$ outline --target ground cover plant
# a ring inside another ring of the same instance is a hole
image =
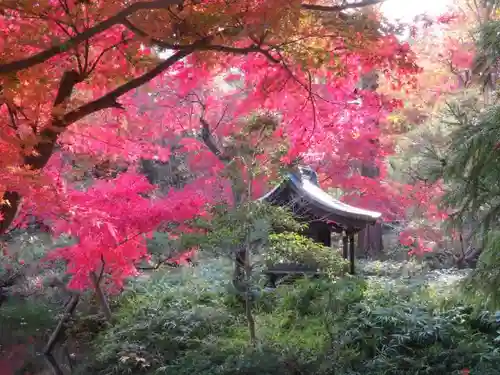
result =
[[[96,342],[95,353],[84,371],[101,374],[146,373],[186,374],[191,373],[209,374],[252,373],[277,374],[462,374],[465,368],[476,374],[494,374],[499,365],[500,355],[498,350],[499,326],[492,314],[478,306],[469,305],[460,300],[460,296],[450,290],[456,283],[447,284],[440,279],[429,282],[427,275],[403,283],[397,278],[367,280],[361,277],[338,279],[303,280],[291,285],[284,285],[271,292],[262,291],[255,298],[255,317],[259,342],[255,348],[248,348],[248,334],[242,305],[220,277],[224,270],[219,263],[203,266],[204,270],[186,270],[183,277],[164,275],[149,283],[137,286],[116,314],[117,322],[112,328],[101,333]],[[230,279],[230,267],[226,266],[226,273]]]

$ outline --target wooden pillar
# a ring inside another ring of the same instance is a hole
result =
[[[342,241],[343,243],[343,258],[346,259],[348,258],[348,236],[346,232],[344,230],[343,235]]]
[[[354,238],[354,234],[355,233],[351,232],[349,234],[349,252],[350,270],[350,274],[353,275],[355,274],[355,255]]]
[[[324,228],[323,241],[326,247],[331,247],[332,245],[332,233],[331,228],[327,225],[325,223]]]

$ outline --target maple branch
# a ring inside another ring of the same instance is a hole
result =
[[[34,55],[24,59],[11,62],[10,63],[0,64],[0,74],[4,74],[16,72],[40,64],[61,53],[66,51],[70,47],[74,47],[117,24],[121,24],[125,21],[127,17],[141,10],[147,10],[167,8],[173,5],[178,5],[182,3],[182,0],[156,0],[148,1],[138,2],[131,5],[107,19],[84,31],[63,43],[56,45]]]
[[[98,276],[95,272],[91,272],[90,275],[94,288],[96,298],[104,315],[106,320],[109,322],[112,320],[112,313],[108,302],[101,285],[102,273]],[[104,261],[101,268],[104,269]]]
[[[29,155],[24,158],[24,164],[29,166],[33,169],[40,169],[44,167],[52,154],[56,142],[59,135],[64,129],[64,123],[62,122],[62,118],[57,112],[64,109],[70,98],[76,84],[80,83],[82,79],[81,75],[74,70],[64,72],[53,106],[53,110],[51,123],[41,131],[39,135],[41,139],[34,148],[36,152]]]
[[[40,133],[41,140],[35,145],[33,153],[24,157],[23,162],[24,166],[28,166],[33,170],[37,170],[41,169],[46,165],[52,154],[59,134],[63,124],[60,117],[53,113],[51,124],[43,129]],[[6,191],[0,201],[0,214],[2,217],[0,221],[0,234],[5,233],[17,214],[20,202],[21,196],[17,191]],[[73,92],[74,86],[82,80],[80,76],[76,71],[72,70],[64,73],[59,86],[53,106],[53,110],[65,105]]]
[[[162,62],[148,72],[127,82],[101,97],[78,108],[64,115],[62,121],[65,127],[95,112],[108,108],[123,108],[117,101],[119,97],[134,89],[139,87],[161,74],[175,63],[190,54],[205,42],[203,40],[193,44],[189,48],[179,51]]]
[[[251,53],[258,53],[262,54],[272,62],[278,64],[282,62],[278,59],[277,59],[271,55],[269,50],[264,49],[257,45],[251,45],[247,47],[240,48],[221,45],[207,45],[200,50],[221,52],[245,55]]]
[[[329,6],[325,5],[308,4],[306,3],[301,4],[302,9],[315,11],[330,12],[339,12],[350,9],[355,9],[378,4],[383,2],[386,0],[360,0],[362,1],[348,3],[344,1],[342,4]]]
[[[136,266],[137,271],[138,270],[145,271],[153,271],[157,270],[163,265],[165,265],[172,268],[176,268],[180,267],[180,265],[174,262],[169,261],[172,258],[166,258],[157,262],[155,265],[149,266]],[[193,263],[189,258],[186,260],[188,264],[193,264]]]
[[[201,133],[200,135],[202,140],[210,151],[221,161],[226,163],[231,161],[231,157],[223,153],[219,148],[216,143],[211,130],[210,124],[205,120],[204,115],[206,108],[205,104],[201,100],[195,93],[195,95],[197,98],[197,103],[201,106],[202,112],[199,119],[200,123],[202,126]],[[221,123],[220,122],[224,116],[223,114],[217,126]]]
[[[263,49],[260,44],[256,43],[249,46],[240,48],[222,45],[206,44],[199,47],[198,50],[203,51],[212,51],[246,55],[250,53],[260,53],[264,55],[274,63],[280,63],[280,61],[272,56],[269,50]],[[151,36],[128,20],[126,19],[122,24],[134,33],[143,38],[147,38],[149,42],[160,48],[175,50],[183,50],[192,46],[190,45],[182,45],[174,43],[169,43]],[[224,34],[223,30],[222,34]]]
[[[14,130],[15,134],[17,139],[21,140],[21,137],[18,131],[19,127],[18,129],[17,121],[18,119],[14,109],[12,108],[10,104],[6,103],[7,108],[11,125],[10,127]],[[21,147],[22,148],[23,148],[22,144]]]
[[[224,162],[228,162],[231,160],[228,156],[223,154],[216,144],[210,129],[210,126],[206,120],[202,117],[200,117],[200,122],[202,126],[201,137],[203,141],[210,151],[222,161]]]
[[[86,68],[82,70],[86,75],[90,75],[94,71],[105,54],[111,50],[117,48],[122,44],[128,43],[131,39],[129,38],[127,39],[123,39],[120,41],[102,50],[101,52],[90,66],[90,68]],[[88,59],[86,59],[87,65],[88,67]]]

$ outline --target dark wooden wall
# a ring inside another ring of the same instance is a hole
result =
[[[324,222],[314,221],[309,224],[309,229],[305,234],[312,239],[317,242],[321,243],[327,247],[331,247],[331,231],[329,225]]]

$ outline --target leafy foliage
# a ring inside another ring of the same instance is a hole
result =
[[[252,373],[275,374],[386,374],[460,374],[465,367],[473,373],[494,374],[500,361],[495,341],[498,336],[498,327],[491,314],[462,304],[455,295],[445,294],[426,284],[392,285],[383,282],[369,281],[353,278],[335,281],[327,280],[304,280],[292,286],[282,286],[272,293],[262,293],[255,303],[260,341],[258,348],[248,349],[247,332],[240,314],[233,309],[223,284],[202,278],[194,269],[191,276],[169,280],[167,276],[147,284],[126,297],[121,306],[117,326],[104,332],[96,343],[96,358],[88,364],[85,371],[100,374],[120,374],[128,371],[153,374],[157,371],[173,374],[248,374]]]
[[[270,266],[282,263],[292,263],[308,265],[314,268],[315,266],[320,271],[324,272],[331,277],[335,277],[342,274],[346,271],[347,263],[341,256],[340,251],[333,251],[328,247],[318,243],[311,239],[303,235],[291,232],[285,232],[283,233],[272,234],[268,237],[270,243],[264,257],[266,262]]]
[[[498,15],[498,2],[494,1],[471,3],[470,11],[475,9],[477,15],[472,20],[470,30],[475,43],[475,54],[473,63],[461,67],[468,68],[467,75],[470,79],[460,96],[448,104],[447,112],[441,119],[441,128],[446,128],[447,137],[432,145],[433,152],[427,152],[424,159],[428,168],[423,175],[431,181],[442,180],[444,188],[443,206],[450,214],[449,224],[459,232],[462,240],[462,233],[466,232],[466,241],[470,239],[477,243],[481,252],[476,268],[463,283],[463,288],[470,301],[479,301],[492,307],[498,307],[498,276],[495,271],[498,263],[498,222],[500,218],[500,193],[497,182],[500,175],[498,151],[500,142],[500,109],[496,91],[500,50],[497,35],[499,26]],[[484,96],[478,96],[478,92],[482,92]]]
[[[39,301],[24,301],[18,298],[13,298],[1,308],[0,319],[2,330],[2,345],[14,344],[18,339],[22,341],[31,336],[41,336],[45,335],[55,322],[53,309],[57,306],[46,304]]]
[[[297,221],[287,208],[274,206],[261,202],[251,202],[234,209],[223,206],[214,207],[209,221],[201,219],[196,222],[193,228],[198,229],[193,233],[183,235],[180,242],[185,247],[199,246],[201,251],[211,255],[224,256],[235,259],[237,252],[246,247],[256,258],[257,262],[252,262],[251,267],[260,269],[263,265],[269,267],[284,263],[304,265],[312,269],[316,269],[333,277],[339,276],[345,272],[347,264],[342,258],[339,251],[335,252],[330,248],[318,243],[301,233],[308,226]]]
[[[478,112],[469,107],[464,108],[454,107],[454,112],[456,120],[456,130],[451,136],[451,141],[444,156],[445,163],[443,174],[444,181],[450,184],[445,200],[446,204],[457,209],[455,214],[458,219],[473,216],[477,217],[486,231],[498,220],[499,209],[497,200],[499,193],[494,182],[499,175],[497,145],[500,135],[498,124],[500,113],[499,108],[493,106]]]
[[[248,202],[232,209],[226,205],[220,205],[212,207],[212,214],[209,219],[198,219],[193,223],[193,227],[198,233],[184,235],[182,240],[184,247],[199,246],[201,249],[217,255],[223,255],[234,258],[236,251],[247,244],[253,253],[260,254],[268,245],[271,233],[277,230],[299,230],[304,227],[296,221],[289,209],[270,205],[259,201],[255,202]]]
[[[488,233],[484,246],[475,269],[471,273],[463,282],[464,289],[469,300],[474,301],[480,301],[491,308],[500,308],[500,293],[499,295],[500,279],[499,267],[500,261],[500,233],[496,230]]]
[[[136,1],[40,1],[14,0],[0,3],[0,235],[12,225],[25,227],[27,214],[39,216],[51,226],[51,236],[65,235],[74,240],[52,250],[48,260],[65,261],[73,289],[87,289],[94,274],[102,272],[104,283],[115,291],[130,288],[118,302],[116,320],[96,338],[94,352],[80,371],[93,374],[152,373],[187,374],[402,374],[406,372],[429,375],[458,372],[465,367],[487,374],[499,366],[497,327],[487,314],[448,298],[446,307],[431,299],[431,287],[397,288],[355,278],[337,278],[346,267],[340,256],[294,232],[304,228],[286,211],[254,202],[278,179],[281,171],[303,162],[318,168],[327,185],[343,190],[343,201],[382,211],[387,219],[398,219],[416,211],[438,220],[443,216],[432,200],[440,185],[393,180],[388,176],[387,157],[395,152],[393,135],[404,131],[404,126],[385,126],[388,115],[401,108],[403,102],[364,86],[370,72],[383,71],[392,90],[415,85],[415,56],[408,44],[399,42],[389,27],[382,29],[376,9],[357,11],[375,1],[345,2],[327,6],[319,2],[284,1],[166,0]],[[272,293],[251,289],[260,345],[248,348],[249,331],[225,272],[205,266],[191,270],[179,269],[169,277],[152,276],[146,284],[137,279],[131,287],[124,282],[137,274],[137,264],[153,255],[160,258],[185,248],[199,247],[206,254],[233,257],[241,248],[262,256],[268,264],[281,260],[314,264],[332,277],[281,288]],[[460,214],[480,215],[486,229],[494,226],[498,220],[496,181],[496,161],[498,113],[492,110],[456,116],[458,123],[441,172],[449,184],[449,204],[460,206]],[[22,303],[5,310],[1,323],[23,325],[13,336],[52,324],[52,317]],[[68,332],[77,337],[84,331],[89,341],[104,324],[89,316]],[[168,179],[144,178],[138,170],[153,172],[145,159],[168,167],[175,175]],[[488,64],[495,59],[494,24],[488,23],[483,31],[484,49],[490,51]],[[493,239],[477,273],[496,279],[496,273],[487,272],[483,264],[496,262],[496,246]],[[401,243],[412,251],[429,249],[415,235],[402,231]],[[453,44],[452,64],[467,65],[471,54],[459,54]],[[372,164],[379,171],[377,178],[365,177],[362,166]],[[478,138],[473,131],[477,121],[486,125]],[[23,269],[24,255],[8,265]],[[24,327],[25,316],[37,323]]]
[[[163,261],[170,258],[178,253],[180,248],[178,239],[172,238],[171,234],[167,232],[161,232],[155,231],[151,238],[147,239],[147,248],[150,258],[153,262],[158,261]]]
[[[388,217],[403,216],[413,199],[401,197],[401,188],[384,179],[369,180],[352,171],[352,164],[369,161],[384,171],[386,156],[394,151],[390,139],[380,148],[374,140],[386,137],[379,124],[393,110],[401,106],[401,102],[369,90],[358,90],[359,79],[370,70],[384,70],[397,89],[415,82],[414,75],[418,70],[412,50],[387,30],[383,33],[376,9],[364,9],[374,1],[336,4],[326,7],[315,2],[287,1],[158,0],[150,1],[40,1],[15,0],[0,5],[0,44],[2,101],[0,107],[0,195],[0,233],[5,232],[11,224],[23,225],[26,212],[44,219],[58,235],[65,233],[74,238],[76,243],[52,255],[67,262],[73,288],[84,289],[90,286],[89,275],[104,269],[105,283],[119,290],[127,278],[137,273],[136,265],[147,256],[146,237],[165,221],[180,223],[207,214],[205,208],[222,202],[233,204],[234,175],[227,170],[237,170],[241,186],[249,184],[248,171],[253,169],[241,153],[251,153],[265,172],[252,182],[252,199],[263,195],[276,176],[276,169],[301,161],[320,167],[330,184],[346,191],[345,199],[365,207],[383,210]],[[178,178],[162,183],[163,192],[135,171],[144,159],[161,162],[182,161]],[[79,183],[81,173],[89,179]],[[97,173],[88,173],[80,164]],[[165,191],[166,185],[179,187]],[[365,194],[356,193],[361,186]]]
[[[498,68],[498,61],[500,57],[500,45],[496,36],[500,27],[500,23],[498,17],[498,12],[499,6],[498,2],[492,2],[489,9],[492,14],[487,14],[488,19],[479,26],[475,33],[476,35],[476,44],[477,52],[474,60],[473,71],[483,90],[493,88],[494,90],[497,83],[496,69]]]
[[[55,325],[60,311],[60,302],[52,295],[44,297],[37,295],[26,296],[12,293],[2,304],[0,311],[0,365],[3,371],[8,374],[12,371],[12,375],[16,371],[39,371],[47,365],[39,354],[45,344],[47,338]],[[38,286],[35,290],[41,294]]]
[[[96,343],[100,353],[94,360],[111,368],[102,367],[100,373],[121,373],[126,369],[137,371],[146,370],[151,367],[155,369],[170,364],[176,360],[182,352],[189,348],[193,349],[200,348],[205,339],[212,340],[214,332],[219,332],[231,328],[231,316],[217,305],[217,300],[221,298],[213,290],[213,285],[196,279],[178,280],[170,280],[168,276],[152,281],[145,285],[141,285],[135,290],[131,291],[121,305],[120,310],[116,315],[118,322],[112,329],[102,334],[100,339]],[[92,370],[98,373],[99,367]],[[148,337],[156,337],[150,341]]]

